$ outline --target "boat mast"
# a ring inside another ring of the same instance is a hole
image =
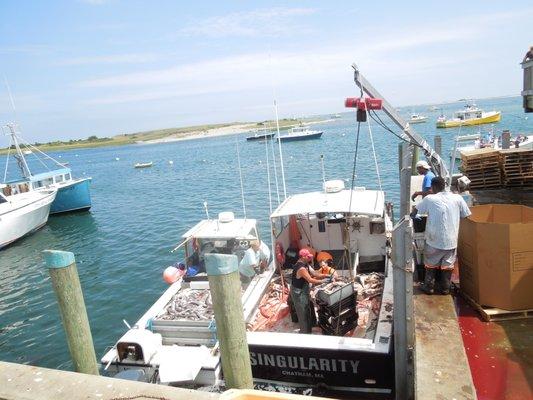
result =
[[[13,156],[17,159],[17,162],[22,173],[25,178],[30,178],[32,175],[18,141],[16,128],[16,124],[12,123],[8,123],[7,126],[10,132],[11,138],[16,150],[17,154]]]

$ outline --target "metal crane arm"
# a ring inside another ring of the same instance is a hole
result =
[[[429,163],[433,168],[437,175],[443,177],[448,185],[450,182],[450,174],[447,168],[439,154],[435,152],[425,139],[424,139],[411,128],[410,124],[403,119],[396,110],[368,81],[360,72],[357,66],[353,63],[354,73],[354,81],[359,88],[371,98],[378,98],[382,100],[382,109],[390,118],[402,131],[401,137],[421,147]]]

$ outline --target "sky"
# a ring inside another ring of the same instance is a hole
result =
[[[533,40],[533,4],[529,1],[498,2],[476,1],[419,2],[287,1],[238,1],[226,2],[207,0],[194,2],[118,0],[21,1],[1,0],[0,5],[0,75],[5,75],[17,107],[14,114],[4,83],[0,87],[0,121],[2,125],[16,119],[25,138],[33,142],[85,138],[90,135],[105,136],[155,129],[237,121],[258,121],[274,118],[273,100],[277,99],[281,118],[342,112],[344,98],[358,94],[353,82],[352,63],[356,63],[370,82],[395,106],[438,103],[465,98],[478,98],[520,94],[523,73],[519,64]],[[0,146],[8,144],[6,138],[0,138]]]

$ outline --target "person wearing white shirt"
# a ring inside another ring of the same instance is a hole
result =
[[[414,212],[421,214],[427,214],[427,220],[425,234],[426,243],[424,251],[425,277],[423,289],[427,294],[434,294],[436,274],[440,269],[440,289],[442,294],[446,295],[450,293],[451,277],[456,259],[460,218],[467,218],[471,213],[464,199],[459,195],[445,190],[445,183],[443,177],[434,177],[431,182],[433,194],[426,196],[415,208]]]
[[[271,253],[267,245],[258,240],[253,240],[250,244],[250,248],[245,253],[243,258],[239,264],[239,270],[241,274],[242,280],[246,283],[251,281],[256,273],[262,273],[268,266],[270,262]]]

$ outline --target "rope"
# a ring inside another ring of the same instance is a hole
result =
[[[212,318],[208,326],[208,330],[212,333],[213,337],[212,340],[214,345],[217,341],[217,335],[216,322],[214,318]]]
[[[379,186],[379,190],[382,191],[382,185],[381,181],[379,168],[377,160],[377,157],[374,145],[373,136],[369,120],[367,117],[367,121],[369,133],[372,149],[374,160]]]

